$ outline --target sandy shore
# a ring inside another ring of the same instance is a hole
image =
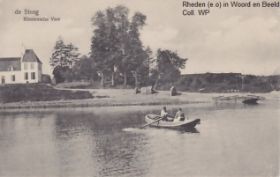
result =
[[[29,108],[50,108],[73,107],[94,107],[117,106],[125,106],[146,105],[169,105],[182,104],[199,103],[203,103],[212,101],[211,98],[212,95],[196,93],[182,93],[182,95],[174,96],[170,96],[169,91],[160,91],[159,93],[150,95],[140,94],[135,94],[134,90],[128,89],[89,89],[85,90],[93,94],[94,98],[90,99],[72,100],[45,101],[29,102],[22,102],[8,103],[0,104],[0,109],[6,109]],[[73,90],[79,90],[78,88]]]

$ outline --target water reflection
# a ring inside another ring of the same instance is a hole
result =
[[[262,104],[251,107],[240,105],[191,105],[183,106],[183,110],[189,118],[201,118],[201,124],[195,129],[188,132],[151,128],[139,129],[144,123],[144,115],[150,113],[158,113],[161,107],[150,107],[111,108],[79,109],[47,111],[0,113],[0,158],[2,162],[0,166],[0,176],[114,176],[127,176],[146,177],[171,176],[276,176],[278,172],[279,160],[277,156],[279,147],[279,134],[278,107],[273,104]],[[169,106],[169,112],[175,113],[177,106]]]

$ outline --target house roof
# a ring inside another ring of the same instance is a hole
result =
[[[10,70],[19,71],[21,70],[21,58],[19,57],[12,57],[8,58],[0,58],[0,71],[12,71]]]
[[[34,49],[26,49],[24,54],[23,57],[22,62],[35,62],[42,63],[33,50]]]

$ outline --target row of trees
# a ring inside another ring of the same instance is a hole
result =
[[[93,36],[91,39],[90,55],[80,57],[77,46],[76,48],[73,44],[65,44],[61,38],[56,42],[52,56],[50,59],[50,65],[54,68],[53,73],[57,82],[61,82],[75,80],[100,80],[102,87],[109,79],[111,87],[117,84],[140,86],[138,85],[156,84],[160,82],[174,82],[180,75],[180,69],[184,68],[187,59],[179,57],[176,52],[158,49],[155,57],[154,58],[150,47],[144,47],[140,37],[140,32],[146,23],[146,16],[138,11],[129,19],[129,9],[123,6],[118,6],[114,8],[108,8],[103,11],[98,11],[91,20],[93,28]]]

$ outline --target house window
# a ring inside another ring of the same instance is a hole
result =
[[[5,84],[5,76],[2,76],[1,79],[1,83],[4,84]]]
[[[24,70],[27,70],[28,68],[28,63],[24,63]]]
[[[25,80],[28,80],[28,74],[29,73],[25,72],[25,77],[24,75]]]
[[[31,79],[33,80],[37,79],[36,78],[35,72],[32,72],[31,75]]]
[[[34,63],[30,63],[32,64],[30,66],[33,71],[34,68]]]
[[[14,83],[16,79],[15,75],[14,74],[13,76],[12,74],[11,79]]]

